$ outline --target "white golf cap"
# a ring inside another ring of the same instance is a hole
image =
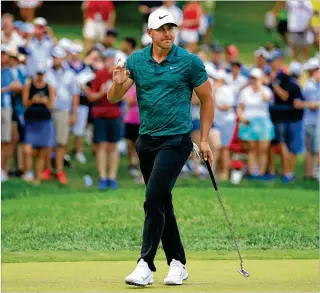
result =
[[[54,48],[52,54],[53,57],[60,58],[64,58],[66,57],[66,53],[64,49],[62,47],[58,46],[57,46],[55,47]]]
[[[220,69],[221,70],[218,70],[214,73],[213,78],[219,80],[225,80],[226,78],[226,73],[225,71]]]
[[[269,57],[269,53],[268,52],[264,47],[262,47],[258,48],[254,53],[254,56],[257,57],[261,56],[267,59]]]
[[[46,72],[46,64],[42,62],[40,62],[36,64],[36,73],[43,74]]]
[[[59,40],[58,45],[58,46],[64,48],[62,49],[68,50],[73,44],[73,43],[70,39],[64,38],[63,38]]]
[[[320,61],[317,57],[313,57],[311,58],[306,62],[304,66],[304,70],[312,70],[320,68]]]
[[[288,70],[290,74],[293,74],[299,76],[302,74],[303,69],[303,65],[300,63],[296,61],[292,61],[289,65],[289,66]]]
[[[41,17],[38,17],[34,19],[33,22],[34,25],[46,26],[48,24],[45,18]]]
[[[257,68],[253,68],[250,73],[250,76],[256,78],[262,78],[263,76],[263,71],[261,69]]]
[[[72,43],[70,47],[69,47],[65,49],[73,55],[80,54],[83,50],[83,46],[80,44],[78,44]]]
[[[175,22],[174,18],[171,12],[165,9],[162,9],[160,8],[151,13],[148,20],[148,28],[151,29],[157,29],[163,25],[166,24],[173,24],[176,26],[177,26]]]

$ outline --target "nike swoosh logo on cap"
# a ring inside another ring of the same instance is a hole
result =
[[[159,18],[160,20],[169,15],[166,15],[161,17],[160,15]]]

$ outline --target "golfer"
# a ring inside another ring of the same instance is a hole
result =
[[[191,106],[191,98],[193,89],[201,102],[200,113],[201,117],[200,150],[202,159],[207,160],[212,164],[213,158],[208,142],[208,135],[212,125],[214,116],[214,106],[211,87],[203,62],[199,58],[174,44],[174,34],[176,25],[172,14],[166,10],[158,9],[149,15],[147,33],[152,39],[152,44],[145,48],[130,55],[124,67],[118,65],[113,72],[113,82],[108,91],[108,100],[112,103],[116,103],[122,100],[124,95],[134,82],[136,83],[138,105],[140,113],[140,122],[139,137],[136,143],[136,149],[139,157],[141,170],[146,184],[146,190],[144,206],[145,215],[142,250],[136,269],[124,279],[127,284],[141,286],[154,283],[152,272],[156,271],[154,259],[161,239],[170,270],[164,281],[165,285],[181,285],[188,277],[185,252],[181,241],[172,203],[172,196],[171,192],[182,169],[192,150],[193,145],[191,139],[190,133],[192,129]]]

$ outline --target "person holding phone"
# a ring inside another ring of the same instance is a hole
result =
[[[33,150],[36,150],[35,175],[34,184],[41,184],[41,177],[44,167],[45,159],[48,155],[53,129],[53,124],[51,115],[51,111],[54,105],[55,99],[55,89],[47,83],[44,78],[45,70],[45,65],[43,64],[37,66],[36,73],[36,77],[27,81],[23,91],[23,103],[26,109],[24,114],[26,126],[25,129],[25,139],[23,147],[24,155],[24,174],[22,178],[26,180],[28,177],[25,175],[31,170]]]

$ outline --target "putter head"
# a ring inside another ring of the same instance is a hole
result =
[[[194,143],[193,144],[193,151],[196,155],[196,156],[199,161],[201,159],[200,156],[200,151],[198,146]]]
[[[250,275],[251,274],[243,269],[242,269],[238,271],[240,274],[246,278],[248,278]]]

